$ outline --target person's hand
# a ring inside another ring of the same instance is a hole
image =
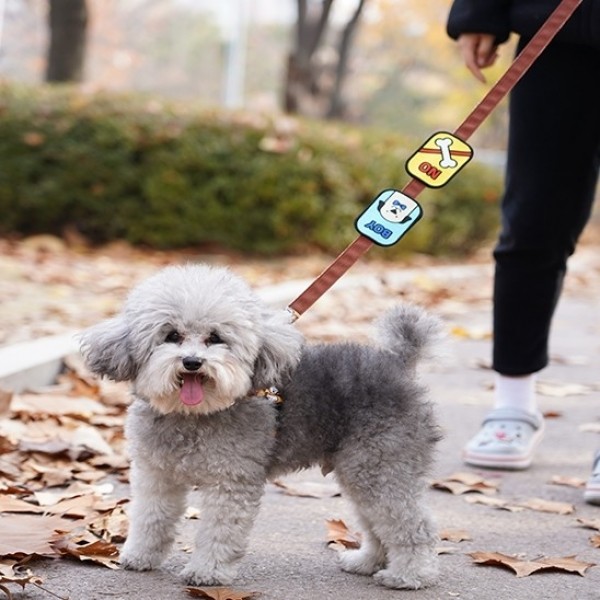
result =
[[[486,68],[494,64],[498,56],[498,46],[495,41],[495,36],[491,34],[475,33],[466,33],[460,35],[457,41],[461,55],[466,66],[477,79],[482,82],[486,81],[481,69]]]

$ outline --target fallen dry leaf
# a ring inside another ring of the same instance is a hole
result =
[[[31,584],[40,587],[43,582],[41,578],[33,574],[30,569],[24,567],[21,561],[11,560],[0,560],[0,590],[4,592],[8,600],[11,600],[13,597],[5,584],[19,584],[23,590],[27,584]]]
[[[472,492],[491,495],[498,492],[498,484],[483,478],[478,475],[468,472],[457,472],[444,479],[436,480],[431,483],[432,488],[449,491],[453,494],[458,495]]]
[[[551,410],[547,410],[542,413],[544,418],[549,419],[561,418],[564,414],[559,411]]]
[[[491,338],[491,333],[488,329],[476,328],[467,329],[466,327],[456,325],[451,327],[449,331],[451,335],[457,338],[461,339],[484,340]]]
[[[60,394],[35,394],[30,393],[16,395],[11,404],[11,411],[15,413],[24,415],[47,416],[73,416],[79,418],[88,418],[92,415],[102,414],[106,414],[110,411],[105,405],[93,399],[84,396],[80,397],[76,397]]]
[[[51,544],[58,554],[65,556],[67,555],[77,558],[82,561],[90,561],[101,564],[112,569],[118,569],[119,549],[112,543],[97,539],[88,532],[78,534],[73,534],[61,537]]]
[[[523,501],[510,500],[499,498],[493,498],[477,496],[469,496],[464,499],[471,504],[481,504],[495,508],[507,510],[513,512],[517,512],[524,509],[528,509],[541,512],[545,512],[564,515],[569,514],[575,511],[574,505],[568,503],[549,501],[542,499],[534,498]]]
[[[120,543],[125,541],[128,531],[129,520],[122,506],[120,504],[111,511],[92,520],[89,525],[89,529],[105,542]]]
[[[465,501],[471,504],[479,504],[498,509],[506,510],[510,512],[519,512],[524,510],[524,508],[505,499],[495,497],[476,495],[465,496]]]
[[[536,391],[542,395],[552,397],[558,397],[560,398],[575,395],[586,395],[592,393],[592,388],[587,385],[575,383],[566,383],[547,381],[538,381],[536,384]]]
[[[590,542],[594,548],[600,548],[600,534],[596,535],[595,535],[590,538]]]
[[[577,518],[577,522],[581,524],[584,527],[600,531],[600,518],[592,519],[581,518]]]
[[[344,548],[355,549],[360,547],[361,541],[361,537],[359,533],[352,533],[343,520],[330,519],[326,521],[327,525],[327,543],[329,547],[338,548]]]
[[[538,498],[533,498],[520,503],[519,501],[518,506],[541,512],[545,512],[564,515],[573,513],[575,509],[573,505],[569,503],[550,501]]]
[[[472,539],[470,535],[467,531],[460,529],[444,529],[439,532],[439,536],[441,540],[448,541],[456,543],[463,541],[467,541]]]
[[[32,555],[51,556],[57,554],[51,545],[61,537],[58,531],[69,530],[79,525],[74,522],[55,515],[12,515],[0,516],[0,527],[2,534],[0,541],[0,557],[14,556],[21,557]]]
[[[556,485],[569,486],[567,487],[581,488],[585,487],[586,481],[583,479],[575,477],[562,476],[558,475],[553,475],[549,483]]]
[[[0,388],[0,415],[7,413],[9,409],[13,395],[13,392]]]
[[[209,600],[252,600],[260,595],[256,592],[252,592],[238,591],[223,587],[198,588],[196,587],[187,587],[186,590],[191,597],[202,598]]]
[[[577,573],[583,576],[588,568],[595,566],[595,563],[588,563],[575,560],[574,556],[552,558],[548,557],[544,557],[533,560],[522,559],[517,557],[494,552],[475,552],[469,554],[477,564],[507,567],[515,572],[517,577],[525,577],[530,575],[535,572],[543,570],[557,570],[572,573]]]

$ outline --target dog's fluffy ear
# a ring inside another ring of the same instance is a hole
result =
[[[130,351],[129,329],[123,317],[118,316],[107,320],[84,331],[80,336],[81,351],[87,366],[93,372],[100,375],[104,375],[116,381],[128,381],[136,377],[137,368]]]
[[[254,366],[253,384],[256,389],[279,385],[297,364],[300,358],[303,341],[303,337],[300,333],[292,324],[290,314],[286,311],[266,315],[263,324],[263,336],[262,345]]]

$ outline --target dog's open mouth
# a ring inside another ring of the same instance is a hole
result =
[[[205,378],[203,375],[190,373],[185,373],[180,376],[180,399],[182,403],[188,406],[194,406],[199,404],[203,401],[204,395],[203,385]]]

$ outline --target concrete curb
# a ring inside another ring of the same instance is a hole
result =
[[[78,351],[78,345],[75,338],[77,332],[71,332],[7,346],[0,349],[0,388],[16,392],[47,385],[53,382],[60,370],[64,357]]]

